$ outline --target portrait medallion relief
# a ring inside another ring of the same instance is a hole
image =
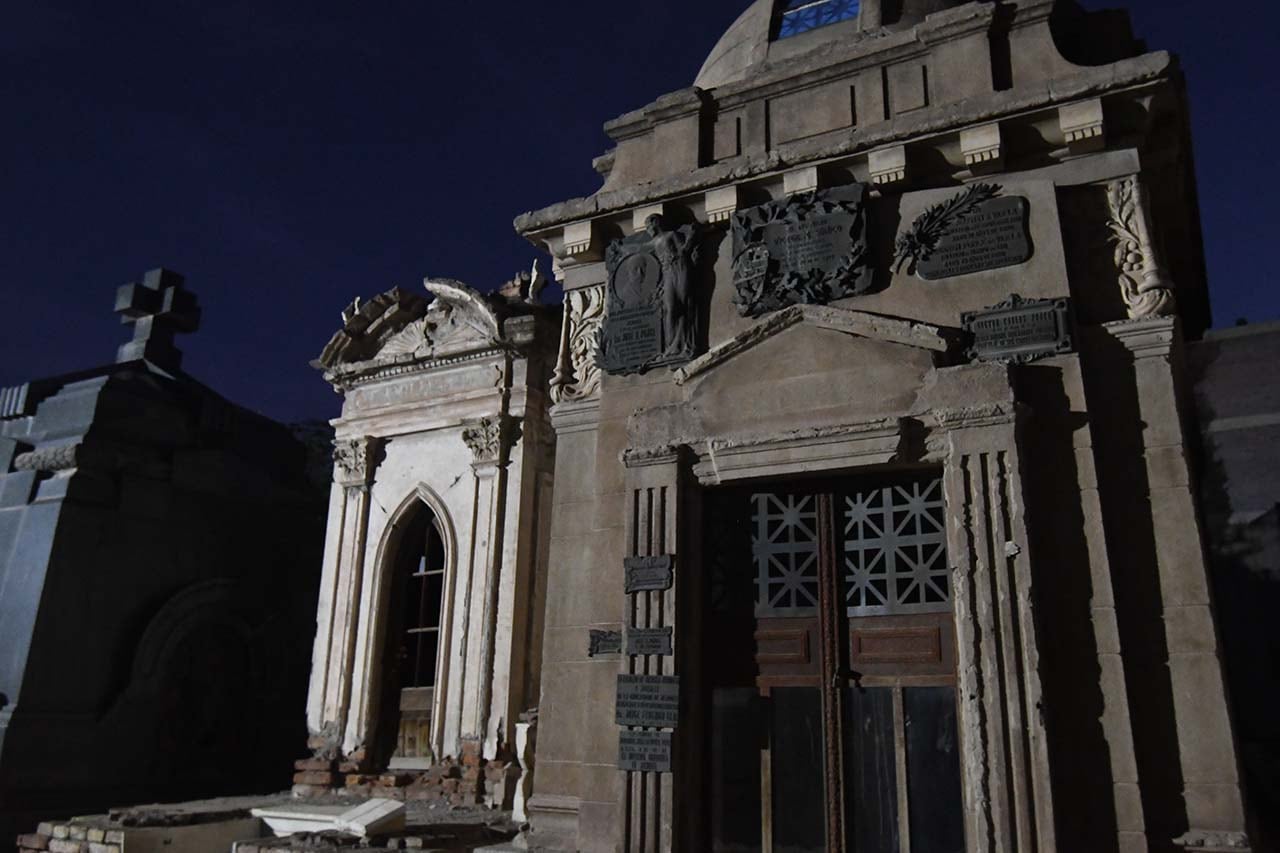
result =
[[[686,363],[696,355],[698,332],[698,308],[692,296],[693,278],[699,257],[696,226],[690,225],[671,230],[659,214],[648,217],[644,231],[612,243],[607,250],[606,314],[599,332],[597,352],[599,367],[607,373],[619,375],[641,373],[659,367],[674,367]]]

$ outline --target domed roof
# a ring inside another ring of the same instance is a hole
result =
[[[896,0],[890,3],[879,0],[755,0],[729,28],[708,56],[695,81],[695,87],[707,90],[744,79],[757,67],[769,60],[774,46],[781,43],[788,47],[780,55],[792,56],[805,52],[821,44],[846,38],[861,25],[863,29],[892,31],[911,27],[932,12],[965,3],[969,0]],[[799,36],[793,44],[791,36]]]
[[[707,57],[695,81],[696,87],[706,90],[743,79],[750,68],[766,60],[774,6],[777,0],[756,0],[728,29]]]

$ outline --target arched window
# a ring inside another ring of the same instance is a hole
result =
[[[404,565],[409,572],[404,603],[404,620],[403,655],[400,675],[402,689],[435,687],[438,653],[440,642],[441,616],[447,556],[436,518],[424,507],[423,515],[430,517],[414,541],[405,542],[406,558]]]

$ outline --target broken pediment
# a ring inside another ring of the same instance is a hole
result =
[[[494,347],[503,343],[501,319],[485,297],[463,283],[448,279],[426,279],[425,286],[433,300],[397,288],[362,304],[358,299],[343,314],[344,325],[312,365],[335,376],[357,373],[386,365],[437,359]]]

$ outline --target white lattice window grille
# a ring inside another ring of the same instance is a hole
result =
[[[815,615],[819,603],[818,528],[818,510],[816,497],[812,495],[757,493],[752,496],[752,552],[756,567],[756,616],[801,617]]]
[[[945,542],[945,506],[941,479],[921,479],[907,484],[865,489],[845,494],[842,499],[844,528],[842,548],[844,555],[846,602],[850,616],[922,613],[946,611],[950,608],[951,594]]]

